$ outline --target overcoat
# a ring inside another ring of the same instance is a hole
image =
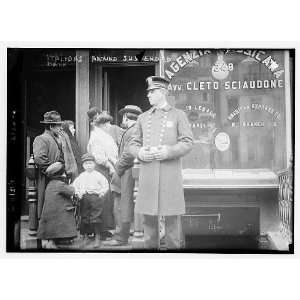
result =
[[[119,158],[116,164],[116,172],[119,177],[120,175],[121,183],[121,198],[120,202],[121,220],[123,222],[129,222],[133,221],[134,210],[133,195],[133,191],[135,182],[132,173],[132,169],[134,162],[134,158],[135,158],[129,150],[129,146],[132,136],[135,131],[134,126],[129,127],[123,135],[120,143],[119,152]]]
[[[40,218],[43,206],[45,189],[48,182],[48,179],[45,173],[46,169],[53,163],[59,161],[64,162],[63,154],[61,146],[59,143],[59,137],[55,142],[55,138],[49,130],[45,130],[44,133],[36,137],[33,143],[33,147],[34,161],[38,168],[37,182],[38,196],[38,218]]]
[[[78,176],[78,171],[77,164],[73,151],[71,144],[70,139],[67,133],[63,131],[61,131],[60,134],[60,139],[62,143],[62,150],[64,155],[65,167],[66,174],[70,177],[72,181]]]
[[[188,153],[192,149],[193,141],[193,137],[189,123],[185,113],[183,111],[167,105],[162,109],[158,109],[154,107],[139,116],[135,127],[135,131],[133,137],[130,142],[130,151],[136,158],[141,147],[150,147],[164,145],[167,147],[167,159],[160,161],[156,160],[149,162],[145,162],[141,161],[141,165],[139,177],[139,187],[135,209],[137,213],[152,215],[180,215],[185,213],[185,203],[184,199],[182,175],[181,157]]]
[[[45,195],[45,200],[40,220],[37,234],[38,238],[43,239],[68,238],[72,238],[77,236],[76,226],[74,214],[74,208],[72,204],[71,197],[75,193],[75,188],[72,186],[70,186],[61,180],[55,179],[51,179],[46,188]]]

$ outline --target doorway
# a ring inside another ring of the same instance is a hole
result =
[[[33,152],[33,142],[35,137],[43,133],[44,129],[44,125],[39,122],[43,120],[44,113],[48,111],[55,110],[59,112],[63,120],[70,120],[75,121],[75,69],[71,70],[65,71],[56,71],[52,70],[46,71],[36,71],[28,70],[25,81],[26,87],[26,92],[24,96],[26,106],[24,110],[25,130],[25,134],[26,140],[24,141],[25,153],[25,168],[30,156]],[[21,211],[21,215],[29,215],[27,198],[22,200]],[[28,184],[28,180],[24,181],[24,194]]]
[[[155,75],[155,65],[144,65],[140,66],[123,66],[103,67],[103,108],[109,110],[114,119],[115,124],[119,125],[122,121],[121,117],[118,115],[118,111],[126,105],[136,105],[140,107],[143,112],[147,111],[150,107],[147,97],[146,84],[146,78]]]

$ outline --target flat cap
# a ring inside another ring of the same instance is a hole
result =
[[[95,157],[91,154],[90,153],[87,153],[83,154],[81,158],[82,162],[82,163],[86,161],[95,161]]]
[[[119,111],[119,114],[122,115],[126,113],[131,113],[137,115],[143,114],[142,113],[142,111],[140,107],[133,105],[127,105]]]

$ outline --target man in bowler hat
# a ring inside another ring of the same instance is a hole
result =
[[[147,96],[152,107],[147,111],[140,115],[135,126],[135,131],[130,142],[129,151],[140,160],[141,164],[139,179],[139,187],[135,209],[136,213],[144,214],[144,231],[145,247],[148,249],[160,249],[159,222],[161,216],[165,216],[165,231],[166,245],[168,249],[178,249],[182,247],[182,232],[180,215],[185,214],[185,204],[183,190],[181,159],[186,154],[192,149],[193,141],[193,137],[188,120],[184,112],[171,106],[167,101],[168,86],[169,82],[164,78],[156,76],[152,76],[146,79],[148,85],[147,92]]]
[[[64,164],[64,160],[61,142],[59,132],[61,128],[62,123],[60,114],[56,111],[49,111],[44,114],[44,120],[39,123],[44,124],[45,128],[44,133],[38,136],[34,139],[33,146],[33,151],[35,164],[37,165],[38,171],[37,188],[38,186],[38,218],[40,218],[43,207],[44,201],[44,195],[46,186],[49,180],[46,170],[51,165],[60,163]]]

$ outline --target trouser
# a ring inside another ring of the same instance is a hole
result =
[[[80,231],[81,234],[95,233],[99,233],[103,231],[102,219],[103,209],[103,204],[105,200],[105,197],[100,197],[96,194],[84,194],[81,200],[80,205],[80,214],[81,218]]]
[[[121,225],[120,230],[116,235],[116,240],[127,243],[130,236],[130,232],[131,222],[122,222]]]
[[[99,233],[103,232],[103,227],[102,223],[81,223],[80,226],[80,233],[83,234],[92,234],[90,233],[101,234]]]
[[[102,217],[103,231],[106,231],[115,229],[115,226],[113,213],[114,205],[111,193],[110,183],[109,185],[109,190],[105,197],[105,200],[103,204],[103,210]],[[111,180],[111,179],[109,175],[108,169],[101,165],[97,164],[96,166],[96,170],[100,172],[103,176],[105,176],[108,181],[109,184]]]
[[[115,229],[115,226],[113,213],[114,203],[110,192],[106,194],[105,200],[103,206],[102,220],[103,222],[103,230],[106,231]]]
[[[120,205],[121,195],[119,193],[113,192],[112,191],[112,195],[114,204],[113,212],[114,210],[114,217],[116,228],[117,229],[118,227],[118,232],[120,229],[122,224],[121,219],[121,212]]]
[[[175,215],[173,216],[165,216],[165,233],[166,245],[167,249],[178,249],[182,248],[183,239],[182,238],[182,229],[180,216]],[[145,248],[150,249],[159,249],[159,223],[158,216],[144,215],[144,238]]]

